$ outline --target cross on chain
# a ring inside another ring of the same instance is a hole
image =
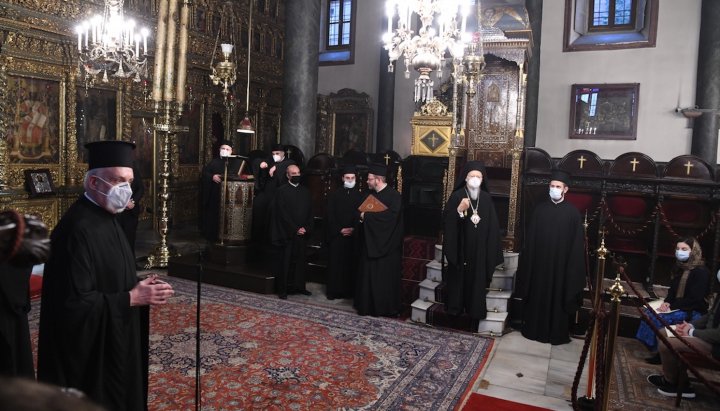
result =
[[[632,171],[634,172],[636,171],[636,167],[640,162],[635,159],[637,158],[633,158],[633,160],[629,162],[632,164]]]

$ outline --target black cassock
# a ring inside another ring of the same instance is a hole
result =
[[[118,215],[118,220],[128,239],[131,249],[135,250],[135,240],[139,217],[142,211],[142,208],[140,202],[144,194],[144,186],[142,176],[139,167],[133,167],[134,180],[131,184],[132,194],[132,199],[134,202],[134,207],[131,209],[127,209]]]
[[[223,178],[225,171],[225,164],[226,160],[221,158],[216,158],[203,167],[201,178],[200,215],[200,229],[205,239],[209,241],[217,241],[219,237],[220,205],[222,182],[218,183],[213,181],[213,175],[218,174]],[[237,175],[241,162],[239,158],[228,158],[228,177]]]
[[[310,191],[302,185],[295,187],[290,184],[286,184],[278,188],[274,196],[271,211],[271,241],[275,254],[273,261],[277,292],[281,295],[287,294],[289,287],[291,292],[305,290],[305,262],[307,241],[313,229],[313,221]],[[302,227],[306,228],[306,233],[298,236],[297,231]]]
[[[356,287],[354,305],[360,315],[385,316],[396,316],[400,310],[400,288],[402,272],[402,246],[403,236],[402,201],[400,193],[387,185],[382,191],[371,193],[386,206],[387,210],[380,212],[364,214],[364,222],[359,225],[359,230],[361,246],[360,265]]]
[[[92,399],[110,410],[146,410],[146,378],[142,368],[147,360],[147,352],[142,349],[143,341],[149,337],[140,330],[140,307],[130,307],[129,291],[138,283],[133,253],[115,215],[109,213],[83,196],[70,207],[51,234],[51,254],[44,271],[38,350],[38,380],[52,384],[80,389]]]
[[[465,188],[460,188],[451,195],[445,207],[443,250],[448,262],[445,278],[447,297],[446,309],[450,314],[459,315],[465,312],[471,317],[477,319],[485,319],[487,314],[486,303],[486,289],[490,284],[496,265],[503,263],[503,258],[499,230],[499,224],[491,196],[485,191],[479,191],[478,200],[471,200],[471,206],[464,217],[460,217],[457,208],[463,198],[468,198]],[[480,220],[476,226],[471,220],[472,210],[476,206]]]
[[[516,297],[523,298],[523,321],[522,334],[529,339],[557,345],[569,342],[569,320],[578,308],[578,298],[586,283],[584,240],[581,214],[573,205],[566,201],[556,204],[548,199],[537,206],[533,214],[525,237],[517,274]]]
[[[356,275],[358,255],[356,232],[349,236],[344,236],[339,232],[344,228],[352,228],[357,229],[359,214],[358,208],[363,199],[362,194],[357,187],[350,189],[342,187],[334,191],[328,196],[327,211],[327,239],[329,251],[329,257],[327,287],[326,293],[328,298],[349,298],[353,296],[352,290]]]
[[[286,171],[288,166],[296,163],[292,160],[285,158],[283,161],[276,163],[271,159],[256,159],[253,164],[253,172],[255,179],[255,196],[253,200],[252,211],[252,221],[251,236],[253,248],[251,254],[251,258],[262,259],[260,256],[270,241],[270,208],[277,190],[279,188],[287,183]],[[268,167],[262,170],[259,165],[263,161],[267,162]],[[269,171],[274,165],[276,169],[272,176],[269,175]]]
[[[23,266],[16,266],[5,263],[0,263],[0,376],[21,377],[34,379],[35,375],[27,315],[30,310],[29,287],[29,281],[33,265]]]

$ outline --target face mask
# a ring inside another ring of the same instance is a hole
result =
[[[99,177],[95,176],[100,180],[111,186],[110,190],[106,193],[96,190],[100,194],[107,197],[107,207],[116,213],[119,213],[123,211],[127,205],[132,195],[132,190],[129,183],[125,182],[117,185],[113,185]]]
[[[356,181],[344,181],[344,187],[350,189],[354,188],[356,184]]]
[[[678,261],[684,262],[688,260],[690,256],[690,251],[688,250],[676,250],[675,254]]]
[[[561,199],[563,195],[563,190],[559,188],[553,187],[552,186],[549,190],[549,194],[551,199],[555,201],[557,201]]]
[[[220,158],[227,157],[231,154],[231,150],[227,150],[221,149],[220,152]]]
[[[720,271],[719,269],[716,275],[718,282],[720,282]]]
[[[290,176],[290,178],[289,180],[291,183],[296,185],[300,183],[301,177],[302,176],[296,175],[294,176]]]
[[[472,177],[467,180],[467,182],[469,187],[475,189],[479,188],[482,182],[482,179],[478,177]]]
[[[276,163],[281,161],[282,159],[283,158],[279,155],[273,154],[272,157],[273,157],[273,161],[276,162]]]

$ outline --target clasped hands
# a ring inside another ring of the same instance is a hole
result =
[[[130,292],[130,306],[155,305],[161,305],[166,303],[168,298],[172,297],[174,295],[174,291],[171,285],[159,279],[157,275],[154,274],[137,283],[135,287]]]
[[[679,336],[689,336],[690,331],[694,328],[692,324],[683,321],[683,323],[677,324],[675,328],[675,330]]]
[[[353,230],[355,230],[351,227],[345,227],[347,228],[342,228],[340,231],[341,235],[347,237],[351,236],[353,234]]]
[[[464,213],[470,206],[470,200],[467,198],[463,198],[457,208],[458,213]]]

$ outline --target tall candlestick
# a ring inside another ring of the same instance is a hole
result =
[[[167,38],[167,46],[165,60],[164,92],[163,97],[164,101],[169,102],[173,100],[173,93],[175,62],[175,55],[176,49],[175,45],[176,37],[176,30],[175,17],[178,11],[178,0],[170,0],[168,11]]]
[[[154,65],[154,78],[152,94],[152,98],[155,103],[162,101],[162,78],[164,63],[164,57],[166,38],[166,33],[168,10],[168,0],[159,0],[158,23],[155,58]]]
[[[179,48],[177,75],[176,98],[179,105],[185,102],[185,89],[187,73],[187,58],[188,36],[189,6],[188,0],[184,0],[181,8],[180,17]]]

